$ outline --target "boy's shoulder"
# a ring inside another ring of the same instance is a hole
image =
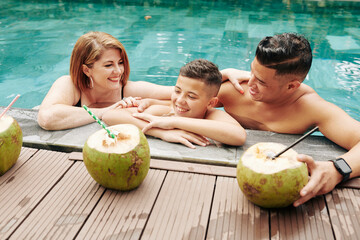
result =
[[[218,121],[233,123],[238,123],[231,115],[226,112],[226,111],[214,108],[212,108],[208,110],[204,118],[205,119],[213,120]]]
[[[229,115],[228,113],[223,110],[215,108],[210,108],[212,109],[208,109],[204,117],[204,119],[213,119],[218,117],[219,116],[224,116]]]

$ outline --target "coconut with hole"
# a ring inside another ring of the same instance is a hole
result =
[[[2,175],[10,169],[17,161],[19,157],[21,150],[23,138],[22,132],[21,128],[18,123],[12,116],[4,115],[0,120],[0,175]]]
[[[130,124],[120,124],[109,127],[109,130],[117,136],[114,139],[110,137],[106,131],[102,129],[92,134],[87,140],[83,149],[83,159],[87,170],[94,180],[104,187],[117,190],[126,191],[131,190],[139,186],[145,178],[149,170],[150,164],[150,152],[148,142],[142,131],[134,125]]]
[[[308,183],[308,172],[306,164],[296,160],[297,153],[292,149],[290,149],[275,159],[270,158],[287,147],[279,143],[263,142],[252,146],[244,152],[237,165],[237,178],[239,186],[243,193],[250,201],[259,206],[266,208],[277,208],[289,206],[291,204],[300,197],[300,190]]]

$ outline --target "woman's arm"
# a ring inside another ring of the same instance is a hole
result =
[[[132,82],[134,81],[128,81],[124,88],[124,92],[123,93],[124,97],[129,97],[129,96],[145,98],[150,98],[162,100],[170,100],[174,87],[172,86],[164,86],[142,81]]]
[[[94,122],[93,118],[81,107],[74,106],[80,99],[80,92],[74,85],[69,76],[63,76],[56,80],[47,94],[44,99],[40,107],[38,114],[38,123],[43,129],[48,130],[59,130],[72,128],[80,126]],[[101,119],[103,113],[107,111],[112,107],[116,107],[118,103],[117,103],[109,107],[103,108],[89,108],[95,115]]]

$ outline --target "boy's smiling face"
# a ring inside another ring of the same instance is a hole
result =
[[[212,107],[211,100],[215,98],[210,95],[211,87],[206,85],[205,83],[200,80],[190,78],[179,75],[177,82],[175,86],[174,91],[171,96],[171,100],[173,109],[175,116],[183,117],[198,118],[204,118],[208,107]]]

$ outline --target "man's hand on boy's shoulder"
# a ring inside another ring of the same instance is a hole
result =
[[[250,74],[252,74],[248,71],[241,70],[230,68],[226,69],[224,69],[220,71],[223,77],[222,78],[223,83],[224,81],[229,80],[237,91],[238,91],[242,94],[244,94],[244,90],[241,86],[240,83],[247,81],[250,79]]]

